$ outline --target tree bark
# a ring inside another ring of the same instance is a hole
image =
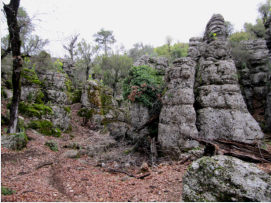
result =
[[[10,120],[8,133],[15,133],[17,129],[18,117],[18,107],[20,99],[21,88],[20,87],[20,80],[22,64],[22,60],[20,52],[21,42],[19,32],[20,34],[20,29],[18,25],[17,18],[17,12],[20,4],[20,0],[10,0],[10,3],[7,5],[4,4],[4,10],[6,15],[9,32],[10,37],[11,41],[11,47],[13,58],[13,73],[12,77],[13,91],[13,97],[10,109]]]

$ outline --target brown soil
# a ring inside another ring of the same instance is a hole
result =
[[[101,146],[112,143],[112,139],[108,134],[101,134],[90,129],[92,126],[89,121],[88,125],[82,126],[83,119],[77,116],[77,112],[81,107],[81,103],[71,105],[72,121],[71,121],[73,129],[71,133],[63,133],[61,138],[50,137],[42,135],[35,131],[30,129],[26,131],[27,136],[31,138],[28,143],[26,148],[21,151],[12,151],[1,147],[1,177],[2,179],[1,186],[10,188],[17,192],[11,195],[1,196],[1,201],[62,201],[149,201],[180,201],[182,196],[182,177],[191,162],[188,162],[184,165],[180,165],[176,162],[164,162],[158,166],[150,167],[148,172],[141,174],[137,174],[141,163],[150,161],[148,156],[139,153],[129,154],[124,153],[132,147],[122,142],[116,143],[112,148],[108,148],[92,157],[83,154],[79,159],[62,158],[60,155],[69,150],[63,146],[71,142],[80,144],[83,152],[88,145]],[[116,172],[110,172],[108,168],[114,168],[115,163],[119,164],[117,170],[125,172],[132,175],[139,176],[149,173],[151,174],[143,179],[138,179],[130,177],[125,174]],[[59,151],[56,152],[52,151],[44,145],[47,140],[53,140],[57,142]],[[2,112],[5,112],[6,103],[2,101]],[[7,126],[2,126],[2,134]],[[106,167],[101,167],[101,162],[105,163]],[[123,166],[129,162],[131,167]],[[75,135],[71,141],[70,134]]]

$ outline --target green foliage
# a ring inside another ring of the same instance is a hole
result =
[[[60,129],[56,128],[54,129],[52,129],[52,135],[55,137],[61,137],[61,133]]]
[[[170,48],[171,52],[169,52],[169,49],[167,44],[163,45],[164,46],[157,47],[155,48],[154,53],[160,56],[168,58],[169,62],[171,63],[176,59],[182,57],[186,57],[188,52],[189,47],[188,43],[183,43],[177,42],[179,43],[175,43],[172,47],[171,45]]]
[[[63,73],[63,68],[62,70],[63,64],[58,58],[57,61],[54,62],[54,67],[58,72]]]
[[[53,151],[58,151],[58,146],[56,142],[52,140],[48,140],[45,144],[45,146],[46,146]]]
[[[128,53],[128,57],[132,58],[133,60],[133,62],[135,62],[142,56],[148,53],[150,53],[154,55],[155,56],[156,56],[158,55],[154,53],[154,49],[153,46],[149,45],[143,45],[142,43],[140,44],[141,43],[137,43],[133,45],[134,47],[129,50]]]
[[[5,92],[3,87],[1,87],[1,98],[5,98],[3,99],[7,98],[7,93]]]
[[[106,55],[107,55],[107,51],[111,49],[109,46],[109,44],[114,44],[116,41],[113,34],[113,31],[106,30],[105,31],[103,27],[100,31],[93,35],[94,39],[95,37],[94,41],[98,43],[99,48],[105,49],[104,50]]]
[[[72,103],[79,103],[81,100],[82,90],[75,90],[75,92],[73,94]]]
[[[133,62],[132,59],[125,55],[121,55],[117,53],[115,54],[110,55],[112,56],[103,55],[102,58],[100,65],[101,70],[103,75],[103,80],[104,84],[112,88],[113,89],[113,93],[114,95],[122,93],[121,92],[122,82],[124,78],[128,76],[128,74]]]
[[[12,190],[12,189],[5,187],[1,186],[1,194],[5,196],[8,195],[13,195],[11,194],[15,193],[17,192]]]
[[[83,117],[87,119],[91,119],[92,118],[94,113],[95,113],[95,110],[94,109],[82,108],[83,109],[79,110],[77,114],[79,115],[77,116]]]
[[[242,31],[240,32],[238,31],[234,33],[229,36],[229,41],[232,43],[238,43],[244,40],[245,41],[252,39],[253,39],[253,37],[250,33]]]
[[[53,135],[52,128],[53,130],[53,125],[50,121],[44,120],[32,120],[29,125],[29,127],[37,130],[43,134],[46,135]]]
[[[255,38],[260,38],[264,39],[265,37],[265,29],[264,24],[262,20],[263,19],[257,19],[256,22],[257,23],[253,25],[252,23],[245,23],[244,26],[246,32],[252,34],[250,35],[254,37]]]
[[[66,112],[70,114],[71,108],[70,106],[65,106],[64,109]]]
[[[41,115],[52,114],[53,114],[53,112],[51,108],[42,104],[32,104],[24,102],[20,102],[19,105],[19,113],[20,113],[26,116],[31,117],[36,116],[34,117],[41,118]]]
[[[150,67],[146,66],[141,66],[139,67],[132,67],[130,71],[129,76],[124,80],[123,85],[123,96],[125,99],[129,99],[131,101],[139,102],[143,103],[143,105],[149,107],[147,108],[152,109],[155,102],[160,99],[161,94],[163,91],[163,82],[162,77],[158,75],[158,72],[154,69]]]
[[[227,21],[224,22],[226,23],[224,23],[227,29],[227,31],[228,35],[231,35],[234,31],[234,26],[231,22]]]
[[[34,72],[36,71],[30,70],[27,68],[23,68],[21,71],[21,77],[24,77],[27,81],[30,84],[35,83],[39,85],[41,84],[41,83],[38,78],[36,73]]]
[[[271,0],[266,0],[266,2],[265,3],[261,3],[258,8],[258,12],[259,12],[262,18],[264,24],[267,20],[267,19],[271,14]]]
[[[13,88],[13,85],[11,80],[6,80],[5,82],[6,88],[11,89]]]
[[[44,95],[40,90],[36,96],[35,103],[40,104],[44,104],[42,100],[41,100],[44,96]]]

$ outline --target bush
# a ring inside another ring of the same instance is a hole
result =
[[[12,190],[12,189],[5,187],[1,186],[1,194],[4,195],[12,195],[12,194],[17,192]]]
[[[128,99],[133,102],[137,102],[141,103],[145,106],[147,106],[150,110],[154,108],[154,104],[160,101],[161,94],[163,91],[163,81],[162,76],[158,76],[158,71],[148,66],[142,66],[138,67],[132,67],[130,71],[129,76],[124,80],[123,85],[123,98]]]
[[[48,140],[45,144],[45,146],[46,146],[52,150],[53,151],[58,151],[58,146],[56,142],[52,140]]]

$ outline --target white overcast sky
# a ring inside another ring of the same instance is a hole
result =
[[[44,39],[49,39],[51,44],[45,48],[52,56],[59,57],[63,57],[65,52],[61,45],[66,42],[65,38],[71,34],[80,33],[79,41],[83,38],[93,43],[93,34],[97,33],[101,28],[108,30],[112,30],[118,45],[123,44],[127,50],[132,48],[135,43],[139,42],[156,46],[162,46],[165,42],[166,35],[173,36],[174,44],[178,40],[181,42],[188,42],[189,38],[202,35],[206,25],[213,14],[218,13],[222,14],[225,20],[232,22],[235,26],[235,30],[241,30],[245,22],[255,23],[256,18],[259,16],[257,9],[258,5],[266,0],[76,0],[72,1],[66,0],[21,0],[20,6],[24,7],[31,17],[36,13],[41,13],[37,18],[42,21],[34,21],[38,25],[33,33],[40,36]],[[6,23],[1,22],[1,35],[7,34]],[[8,4],[10,0],[3,0],[4,4]]]

